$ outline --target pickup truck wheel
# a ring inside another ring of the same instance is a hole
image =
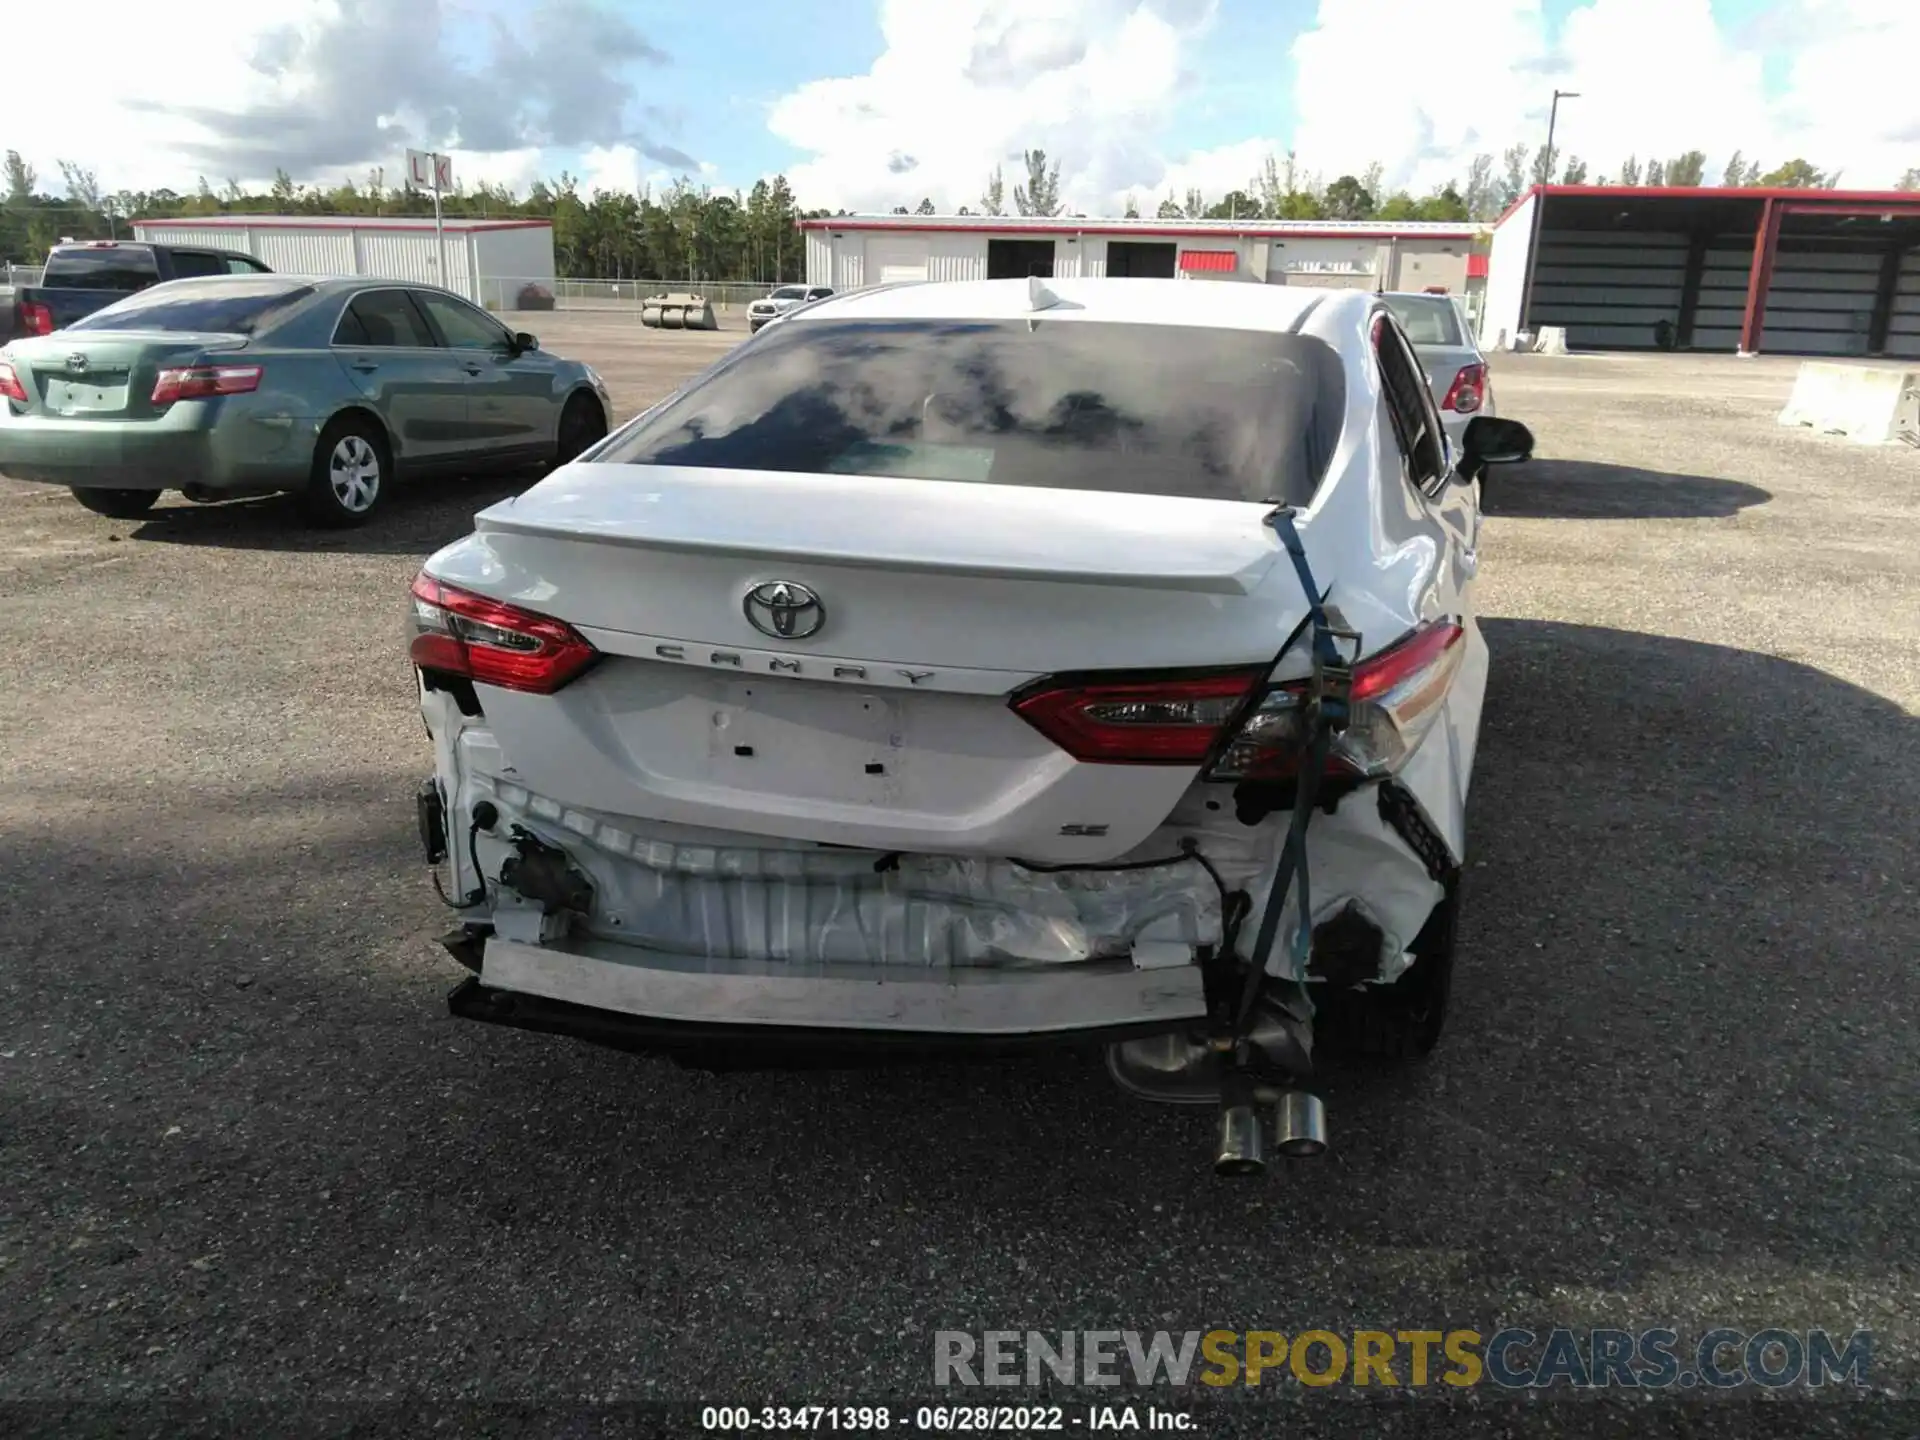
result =
[[[385,436],[371,420],[349,415],[330,424],[317,441],[309,484],[300,495],[301,506],[309,522],[331,528],[346,528],[365,524],[385,498],[393,467]]]
[[[157,490],[87,487],[74,487],[72,492],[77,502],[85,508],[100,515],[121,519],[137,519],[149,512],[157,502],[161,492]]]
[[[1417,1060],[1432,1051],[1444,1027],[1453,969],[1460,899],[1457,879],[1437,906],[1410,948],[1415,960],[1392,985],[1363,987],[1321,1000],[1315,1030],[1327,1049],[1342,1057],[1391,1063]]]
[[[566,403],[559,423],[554,468],[566,465],[607,434],[607,422],[598,402],[586,394],[575,394]]]

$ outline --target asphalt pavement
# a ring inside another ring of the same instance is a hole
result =
[[[1672,1327],[1874,1332],[1870,1390],[1786,1401],[1646,1394],[1630,1408],[1476,1390],[1446,1410],[1449,1433],[1913,1434],[1920,1426],[1920,1026],[1920,545],[1920,453],[1863,449],[1774,426],[1792,366],[1726,359],[1511,357],[1495,367],[1500,409],[1535,426],[1540,458],[1491,482],[1479,593],[1494,664],[1475,779],[1462,951],[1449,1032],[1430,1061],[1399,1073],[1331,1077],[1331,1155],[1247,1184],[1210,1173],[1210,1113],[1133,1102],[1086,1056],[875,1073],[719,1076],[447,1018],[443,996],[463,975],[432,941],[448,922],[421,866],[410,797],[429,764],[401,632],[410,575],[504,484],[422,484],[364,532],[315,536],[276,500],[200,508],[174,498],[142,523],[94,517],[62,492],[0,480],[0,1431],[230,1431],[599,1433],[602,1426],[698,1427],[604,1402],[847,1403],[930,1397],[936,1330]],[[660,334],[618,318],[553,317],[538,327],[549,347],[596,362],[631,412],[740,337]],[[1197,1434],[1412,1432],[1438,1405],[1287,1386],[1203,1415]]]

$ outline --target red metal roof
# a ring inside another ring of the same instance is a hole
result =
[[[1242,221],[1148,222],[1100,219],[1039,221],[1012,217],[943,217],[843,216],[800,220],[797,227],[803,230],[846,232],[950,232],[1013,235],[1093,236],[1171,241],[1208,236],[1266,239],[1406,239],[1471,240],[1487,232],[1480,222],[1386,222]]]
[[[1552,197],[1609,197],[1623,200],[1642,199],[1783,200],[1824,209],[1851,204],[1880,210],[1893,209],[1920,213],[1920,192],[1831,190],[1787,187],[1658,187],[1615,185],[1534,185],[1521,194],[1494,223],[1495,229],[1506,222],[1533,196],[1544,193]]]
[[[1182,271],[1214,273],[1236,271],[1238,263],[1238,251],[1200,250],[1186,250],[1179,254],[1179,267]]]
[[[136,228],[147,226],[181,226],[214,228],[333,229],[403,233],[433,232],[433,217],[362,217],[223,214],[168,217],[143,217],[133,222]],[[552,228],[550,219],[487,220],[469,217],[445,217],[444,230],[463,234],[534,228]]]

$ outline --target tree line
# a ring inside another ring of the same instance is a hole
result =
[[[1519,144],[1496,156],[1485,153],[1473,157],[1463,178],[1452,179],[1418,197],[1403,189],[1387,192],[1383,186],[1384,167],[1376,162],[1360,174],[1345,173],[1329,181],[1300,167],[1294,153],[1268,157],[1258,175],[1216,200],[1193,188],[1160,199],[1154,212],[1158,219],[1283,219],[1486,221],[1495,219],[1533,184],[1614,184],[1638,187],[1689,187],[1707,184],[1707,155],[1694,149],[1668,159],[1628,157],[1617,175],[1590,179],[1589,166],[1581,158]],[[1836,188],[1841,176],[1797,157],[1768,170],[1736,150],[1716,181],[1724,187]],[[1023,216],[1060,216],[1069,213],[1061,199],[1060,166],[1040,149],[1023,152],[1025,178],[1012,189],[1012,213]],[[989,176],[976,209],[963,205],[958,213],[996,216],[1008,213],[1004,170],[997,167]],[[1907,170],[1895,188],[1920,192],[1920,167]],[[932,199],[923,199],[915,211],[897,205],[894,214],[936,214]],[[1129,195],[1124,217],[1141,218],[1138,198]]]
[[[442,197],[442,213],[450,218],[541,218],[553,222],[556,270],[560,276],[685,281],[752,280],[773,283],[804,279],[804,247],[796,222],[831,212],[801,210],[784,175],[761,180],[743,194],[698,187],[683,177],[663,193],[606,191],[582,194],[580,178],[564,172],[552,180],[536,181],[523,196],[501,184],[462,185]],[[331,187],[300,185],[282,170],[265,192],[250,192],[231,179],[217,190],[204,177],[189,195],[170,190],[103,192],[93,171],[61,163],[62,199],[42,192],[36,172],[13,150],[0,163],[0,259],[35,265],[61,239],[127,237],[133,220],[228,214],[271,214],[422,217],[433,215],[433,195],[409,184],[389,185],[380,169]]]
[[[801,208],[784,175],[761,180],[748,191],[718,191],[681,178],[660,194],[601,190],[582,195],[580,179],[564,172],[519,194],[505,185],[460,186],[442,198],[443,213],[451,217],[551,219],[557,272],[564,277],[686,281],[749,280],[773,283],[804,279],[804,249],[796,222],[849,212]],[[217,214],[432,215],[433,196],[408,184],[389,185],[381,169],[331,187],[300,184],[282,170],[265,192],[250,192],[231,179],[217,189],[203,177],[189,195],[168,190],[104,192],[93,171],[61,161],[58,197],[44,192],[34,169],[10,149],[0,170],[0,261],[37,264],[58,239],[124,236],[132,220]],[[1478,154],[1461,176],[1418,196],[1384,187],[1381,164],[1326,180],[1300,166],[1293,154],[1269,156],[1256,176],[1217,199],[1195,188],[1148,202],[1162,219],[1485,221],[1496,218],[1533,183],[1588,184],[1589,166],[1578,158],[1518,144],[1499,155]],[[1010,196],[1001,167],[991,173],[976,206],[959,206],[960,215],[1065,216],[1060,164],[1034,148],[1026,151]],[[1841,175],[1796,158],[1767,170],[1737,151],[1720,171],[1718,184],[1739,187],[1835,188]],[[1691,186],[1706,183],[1707,156],[1694,149],[1672,157],[1628,158],[1616,176],[1594,181],[1635,186]],[[930,197],[893,209],[899,215],[940,213]],[[1920,167],[1905,173],[1897,188],[1920,191]],[[1125,218],[1140,218],[1142,201],[1128,197]]]

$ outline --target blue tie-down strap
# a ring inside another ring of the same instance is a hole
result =
[[[1295,980],[1305,980],[1311,952],[1312,909],[1305,837],[1335,735],[1345,730],[1350,716],[1352,667],[1360,646],[1359,634],[1333,626],[1326,613],[1324,592],[1314,578],[1290,510],[1282,508],[1267,517],[1290,556],[1307,602],[1307,632],[1313,663],[1301,716],[1301,754],[1295,773],[1295,804],[1274,880],[1248,962],[1249,968],[1235,1028],[1242,1030],[1250,1024],[1288,893],[1297,890],[1297,924],[1290,943],[1291,973]]]

